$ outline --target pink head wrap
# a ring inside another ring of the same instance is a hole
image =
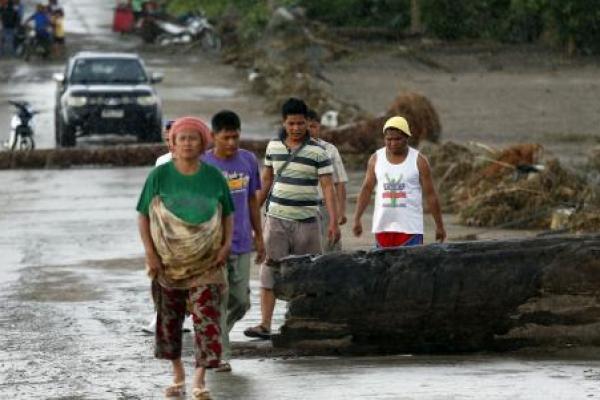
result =
[[[199,133],[201,139],[204,147],[206,149],[211,145],[213,141],[210,128],[199,118],[190,116],[187,116],[176,119],[169,131],[169,138],[171,145],[175,145],[175,139],[178,133],[185,131],[191,131]]]

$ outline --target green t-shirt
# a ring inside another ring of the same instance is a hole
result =
[[[222,207],[223,215],[227,216],[235,211],[228,184],[220,171],[214,167],[202,162],[198,171],[192,175],[184,175],[177,170],[173,162],[169,162],[153,169],[147,178],[136,208],[138,212],[144,215],[149,215],[149,207],[153,198],[158,194],[167,209],[185,222],[192,224],[198,224],[208,221],[215,213],[219,203]]]

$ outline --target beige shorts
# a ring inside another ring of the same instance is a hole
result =
[[[321,231],[318,219],[312,222],[303,222],[280,219],[267,215],[265,223],[264,234],[266,253],[266,262],[260,266],[260,284],[262,288],[268,289],[272,289],[274,285],[274,280],[272,270],[269,265],[273,262],[291,255],[322,254],[321,239]]]

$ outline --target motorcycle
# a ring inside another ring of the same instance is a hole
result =
[[[192,14],[181,19],[181,24],[171,22],[157,19],[155,23],[161,33],[156,38],[155,42],[162,46],[187,44],[191,44],[198,41],[204,50],[218,52],[221,47],[221,41],[215,29],[205,16],[201,14]]]
[[[34,134],[34,122],[33,117],[40,112],[32,109],[29,103],[24,101],[9,101],[9,103],[15,107],[16,112],[11,119],[10,124],[11,128],[9,140],[3,145],[11,151],[17,150],[17,145],[19,150],[33,150],[35,147],[35,143],[33,138]]]
[[[25,31],[25,40],[23,44],[23,48],[22,53],[25,61],[29,61],[33,56],[37,56],[43,59],[48,59],[51,54],[51,38],[49,34],[47,37],[41,37],[37,34],[35,30],[28,26],[26,26]]]

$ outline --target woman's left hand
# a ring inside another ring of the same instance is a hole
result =
[[[217,254],[217,256],[215,260],[215,267],[219,267],[223,266],[226,262],[229,256],[230,252],[230,246],[228,245],[223,245],[219,250]]]

